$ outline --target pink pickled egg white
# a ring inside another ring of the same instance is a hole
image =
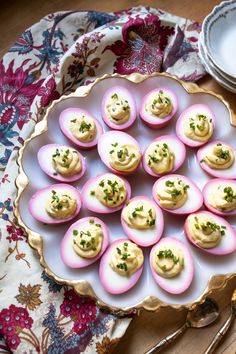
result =
[[[185,144],[191,147],[198,147],[203,145],[207,143],[208,142],[202,142],[196,141],[187,137],[184,133],[184,125],[187,120],[188,123],[189,118],[193,118],[196,114],[201,114],[205,115],[210,119],[212,119],[213,127],[214,129],[215,125],[215,116],[211,109],[206,105],[204,104],[194,104],[189,107],[182,112],[177,121],[176,126],[176,133],[179,139]]]
[[[234,229],[232,227],[226,220],[219,216],[215,215],[212,213],[208,211],[203,211],[196,213],[192,214],[192,215],[197,217],[200,213],[206,215],[210,218],[215,220],[215,223],[221,226],[225,226],[227,228],[223,231],[225,231],[225,235],[222,236],[220,242],[216,247],[208,249],[202,247],[196,244],[194,240],[191,237],[189,230],[189,220],[190,214],[187,218],[184,225],[184,229],[187,240],[193,245],[203,251],[210,254],[215,255],[224,255],[229,254],[235,251],[236,249],[236,233]]]
[[[185,176],[176,174],[172,174],[160,178],[154,183],[152,191],[153,197],[156,203],[164,210],[165,210],[170,213],[175,214],[189,214],[194,212],[202,207],[203,202],[203,198],[202,194],[200,190],[194,182]],[[188,197],[186,201],[180,208],[176,209],[169,209],[165,208],[160,205],[160,202],[157,196],[157,190],[162,184],[163,181],[171,180],[172,182],[173,178],[175,179],[180,178],[187,185],[189,185],[189,188],[187,189]]]
[[[81,219],[80,219],[71,225],[65,234],[61,242],[60,251],[61,257],[66,266],[73,268],[83,268],[88,266],[92,264],[98,260],[102,255],[105,251],[108,246],[109,242],[109,233],[107,228],[103,221],[95,217],[86,217]],[[101,249],[97,256],[93,258],[84,258],[80,256],[74,251],[72,243],[74,238],[73,234],[73,230],[82,227],[90,226],[90,220],[94,220],[94,224],[100,224],[102,228],[103,236],[103,240]]]
[[[210,204],[210,199],[212,195],[216,195],[218,190],[219,186],[222,186],[224,188],[229,186],[234,187],[236,188],[236,182],[235,180],[219,179],[215,178],[217,179],[212,179],[207,182],[204,187],[203,190],[204,203],[208,210],[218,215],[225,216],[229,216],[236,215],[236,208],[235,210],[227,211],[222,211],[218,209],[217,209]]]
[[[74,144],[78,146],[83,149],[88,149],[92,148],[97,145],[97,143],[99,136],[103,133],[103,129],[101,123],[88,112],[82,109],[78,108],[67,108],[61,112],[59,119],[59,122],[60,128],[63,134]],[[93,119],[96,126],[97,132],[97,133],[94,140],[90,142],[85,143],[80,141],[71,133],[69,128],[71,120],[75,119],[76,117],[83,115],[89,117]]]
[[[148,163],[146,163],[146,158],[148,161],[148,147],[153,143],[166,143],[170,149],[175,155],[174,160],[174,164],[173,168],[171,172],[173,172],[180,168],[183,163],[184,163],[186,156],[186,150],[185,146],[177,137],[169,135],[165,135],[167,136],[162,136],[157,138],[152,141],[151,142],[144,152],[143,157],[143,166],[146,172],[154,177],[159,176],[157,177],[161,176],[157,174],[149,167]]]
[[[157,284],[163,289],[168,292],[172,294],[180,294],[184,292],[188,289],[191,284],[194,274],[194,265],[192,255],[190,251],[186,245],[181,241],[171,237],[163,237],[157,244],[152,247],[150,254],[150,266],[153,277]],[[171,278],[165,278],[156,273],[153,267],[154,257],[155,253],[160,251],[164,249],[171,249],[171,247],[177,247],[182,250],[184,257],[184,266],[180,274],[175,277]]]
[[[120,146],[128,144],[131,144],[137,147],[141,154],[141,151],[138,143],[133,137],[126,133],[119,131],[111,131],[104,133],[100,138],[99,137],[97,149],[98,147],[98,153],[100,157],[103,162],[112,172],[125,175],[133,173],[134,171],[130,172],[120,171],[115,170],[110,164],[110,153],[114,148],[115,147],[111,145],[118,142],[119,146]],[[137,167],[135,170],[139,167],[137,165]]]
[[[152,128],[161,128],[168,124],[171,119],[175,114],[178,108],[178,99],[175,93],[170,89],[164,87],[160,87],[158,88],[153,90],[146,94],[142,100],[140,109],[139,114],[144,123]],[[166,94],[168,95],[172,102],[173,108],[170,114],[167,116],[163,118],[156,117],[151,115],[147,112],[146,111],[145,107],[148,99],[150,95],[157,91],[157,93],[161,90]]]
[[[124,87],[120,86],[113,86],[106,91],[103,97],[101,107],[102,118],[106,125],[112,129],[119,130],[125,130],[129,128],[135,122],[137,114],[135,101],[132,95],[128,89]],[[112,122],[107,115],[106,110],[106,106],[107,102],[110,98],[115,93],[119,95],[124,99],[127,100],[130,107],[130,116],[128,120],[125,123],[121,124],[117,124]]]
[[[236,177],[236,152],[235,148],[234,148],[228,144],[223,142],[224,141],[214,141],[209,143],[205,146],[199,149],[197,153],[197,159],[202,169],[212,176],[219,178],[231,179],[235,179]],[[233,150],[235,158],[234,162],[233,163],[229,168],[221,170],[219,169],[214,169],[208,166],[206,162],[203,161],[205,157],[206,153],[208,153],[212,148],[215,144],[222,144],[229,147]]]
[[[52,178],[61,182],[73,182],[79,180],[84,174],[86,170],[86,166],[85,159],[78,151],[73,148],[64,145],[58,144],[49,144],[42,146],[39,150],[37,156],[39,164],[41,168],[46,174]],[[80,172],[70,176],[64,176],[56,172],[53,166],[52,159],[52,155],[56,153],[55,152],[58,147],[58,149],[63,148],[69,148],[73,150],[77,151],[81,161],[82,168]]]
[[[99,271],[99,276],[102,284],[106,291],[112,294],[121,294],[126,292],[130,289],[136,284],[139,279],[141,275],[143,270],[143,266],[139,269],[133,274],[129,277],[120,275],[113,270],[109,264],[111,252],[121,245],[123,242],[127,242],[127,239],[119,239],[111,244],[102,257],[100,262]]]
[[[121,224],[123,228],[124,232],[125,232],[129,239],[138,245],[143,247],[147,247],[152,245],[159,241],[162,235],[164,227],[164,219],[162,211],[155,203],[152,199],[145,196],[138,196],[129,200],[129,202],[133,202],[134,201],[138,202],[143,200],[148,202],[151,203],[156,213],[156,222],[154,226],[152,228],[148,229],[140,230],[129,227],[126,223],[123,218],[123,213],[124,209],[122,210],[121,217]]]
[[[37,220],[43,223],[50,224],[58,224],[66,222],[71,220],[79,213],[81,206],[81,200],[79,191],[71,185],[60,183],[62,184],[57,184],[51,185],[39,190],[35,193],[33,195],[29,201],[29,210],[32,216]],[[47,200],[51,198],[51,191],[54,190],[57,192],[65,192],[72,197],[76,199],[77,203],[77,209],[73,215],[65,219],[54,219],[47,213],[45,208]]]
[[[91,195],[91,191],[95,191],[100,181],[106,177],[110,178],[114,177],[114,174],[110,173],[106,173],[94,177],[88,180],[84,185],[81,192],[82,202],[83,200],[83,205],[89,210],[95,212],[104,214],[108,213],[112,213],[122,209],[122,208],[126,201],[130,199],[131,193],[131,187],[129,183],[126,179],[119,177],[120,178],[124,181],[126,188],[127,194],[126,198],[122,204],[116,207],[108,207],[104,205],[93,195]]]

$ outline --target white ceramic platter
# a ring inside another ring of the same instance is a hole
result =
[[[220,85],[229,91],[236,93],[236,81],[233,85],[231,78],[230,80],[215,66],[213,64],[209,59],[208,55],[204,46],[203,45],[203,40],[202,35],[201,33],[199,40],[198,46],[199,52],[199,56],[206,70],[219,84]]]
[[[206,51],[213,62],[218,68],[236,80],[236,63],[235,59],[236,55],[236,45],[235,47],[236,39],[236,0],[232,0],[230,1],[223,1],[220,5],[216,6],[213,10],[205,19],[203,23],[202,30],[204,40],[203,41]]]
[[[126,131],[137,139],[143,151],[150,142],[155,138],[162,135],[175,134],[175,128],[176,120],[180,113],[189,106],[198,103],[207,104],[216,115],[216,127],[213,138],[215,140],[219,138],[236,147],[235,138],[235,129],[230,123],[230,111],[222,100],[209,93],[201,92],[196,85],[190,85],[195,93],[190,95],[184,88],[180,81],[167,75],[158,74],[147,78],[135,73],[136,83],[121,77],[106,77],[93,85],[89,94],[80,98],[83,88],[79,88],[76,93],[65,97],[52,105],[48,113],[48,130],[30,140],[23,153],[21,162],[24,170],[29,179],[29,183],[24,189],[19,200],[19,214],[27,227],[43,237],[43,255],[48,269],[52,271],[56,277],[66,282],[86,280],[90,283],[97,297],[109,306],[122,309],[136,306],[148,296],[153,296],[154,301],[158,299],[165,303],[178,306],[192,303],[201,296],[206,289],[210,278],[216,274],[227,274],[235,272],[235,254],[219,257],[205,254],[191,246],[186,240],[183,231],[184,217],[171,215],[164,212],[165,222],[164,236],[176,237],[186,243],[194,256],[195,275],[192,284],[186,292],[180,295],[171,295],[160,288],[153,279],[149,265],[149,258],[150,248],[144,249],[145,259],[145,265],[143,274],[135,287],[123,295],[111,295],[104,290],[98,276],[98,262],[85,269],[71,269],[65,266],[60,257],[60,242],[69,225],[51,226],[40,223],[31,217],[28,208],[28,202],[32,194],[38,189],[54,183],[39,167],[36,156],[39,149],[42,145],[52,143],[69,144],[61,132],[58,123],[58,119],[61,111],[69,107],[79,107],[87,110],[103,124],[104,130],[109,130],[101,120],[100,106],[103,95],[108,88],[115,85],[125,86],[134,96],[137,106],[140,107],[141,99],[150,91],[160,86],[172,89],[178,97],[179,103],[179,108],[175,117],[168,126],[160,130],[154,130],[147,127],[138,118],[134,126]],[[186,147],[187,151],[186,161],[176,173],[188,176],[202,189],[210,177],[198,165],[196,157],[196,150]],[[151,196],[152,187],[156,179],[150,176],[141,168],[133,175],[127,176],[132,188],[132,197],[140,195]],[[107,167],[100,161],[96,148],[90,151],[82,151],[83,155],[86,156],[87,172],[79,182],[73,183],[79,190],[88,179],[98,174],[107,172]],[[110,231],[112,241],[125,236],[120,223],[120,212],[107,215],[97,215],[82,208],[79,217],[95,215],[106,223]],[[236,217],[231,217],[232,226],[236,227]],[[16,184],[20,185],[19,179]]]

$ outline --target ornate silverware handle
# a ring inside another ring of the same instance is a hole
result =
[[[231,314],[223,325],[217,333],[213,339],[209,346],[204,353],[205,354],[209,354],[213,353],[216,348],[221,340],[228,330],[232,323],[235,317],[233,313],[231,313]]]
[[[186,322],[184,325],[177,330],[171,334],[167,336],[159,342],[149,350],[143,354],[150,354],[157,353],[166,346],[170,343],[172,342],[188,328],[188,324]]]

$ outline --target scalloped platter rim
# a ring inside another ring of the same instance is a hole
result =
[[[71,145],[61,133],[58,122],[58,118],[61,111],[69,107],[81,107],[89,111],[102,122],[105,131],[109,130],[102,121],[100,111],[100,104],[102,96],[109,87],[119,84],[129,89],[133,94],[138,108],[143,96],[156,87],[164,86],[173,90],[179,96],[179,108],[174,118],[168,126],[159,130],[153,130],[146,126],[138,118],[133,127],[129,128],[127,133],[137,138],[143,152],[149,142],[160,135],[175,134],[176,119],[184,109],[193,104],[200,102],[209,105],[216,115],[216,127],[214,138],[220,137],[233,145],[235,117],[227,102],[220,96],[200,88],[196,84],[186,83],[168,74],[161,74],[143,75],[135,73],[128,76],[124,76],[116,74],[103,76],[87,86],[79,87],[76,92],[60,98],[52,103],[42,121],[37,124],[33,133],[20,150],[18,162],[19,166],[19,174],[16,180],[18,191],[15,203],[15,214],[19,223],[27,231],[29,243],[38,253],[40,261],[48,276],[52,277],[56,282],[73,286],[78,293],[91,296],[96,299],[98,304],[114,311],[131,311],[138,308],[144,308],[148,310],[156,310],[160,307],[171,306],[178,309],[185,308],[191,308],[203,300],[212,290],[225,287],[228,280],[235,276],[235,270],[232,265],[235,254],[224,257],[207,256],[189,245],[183,233],[183,226],[185,217],[176,217],[164,212],[166,226],[164,236],[174,236],[187,244],[193,255],[195,271],[194,279],[189,289],[181,295],[172,295],[159,288],[152,277],[149,264],[150,247],[144,250],[145,260],[144,272],[135,287],[124,294],[118,296],[107,293],[98,279],[98,262],[86,269],[71,269],[65,266],[60,257],[60,242],[65,232],[70,225],[56,226],[47,226],[39,223],[30,216],[28,209],[28,202],[32,194],[38,189],[54,183],[52,179],[43,173],[38,165],[36,156],[39,148],[43,145],[49,143],[58,143]],[[185,175],[193,179],[201,189],[210,178],[199,166],[193,149],[187,147],[186,161],[177,173]],[[138,172],[133,175],[127,177],[132,186],[132,197],[145,194],[151,196],[151,189],[156,179],[148,174],[140,167]],[[88,178],[107,171],[106,167],[98,158],[98,152],[94,149],[85,153],[88,170],[81,180],[72,184],[81,188]],[[113,215],[100,215],[89,212],[82,208],[79,217],[91,215],[98,216],[106,223],[110,231],[112,241],[125,236],[120,223],[120,212]],[[236,217],[231,217],[230,221],[236,228]],[[223,115],[224,117],[224,131],[222,131],[220,124]],[[136,177],[140,183],[135,183]]]

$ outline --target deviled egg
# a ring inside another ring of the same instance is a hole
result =
[[[98,120],[93,117],[89,112],[80,108],[67,108],[61,112],[59,119],[59,123],[62,133],[74,144],[84,149],[88,149],[93,147],[97,145],[98,137],[103,133],[103,129],[101,125]]]
[[[121,217],[121,224],[126,234],[132,241],[141,246],[146,247],[152,245],[158,241],[161,237],[163,231],[164,225],[164,220],[162,211],[156,204],[152,199],[145,196],[138,196],[129,200],[126,205],[122,210]]]
[[[207,208],[214,213],[220,215],[225,216],[236,215],[236,180],[219,179],[215,178],[217,179],[212,179],[205,184],[203,191],[204,203]]]
[[[188,216],[185,222],[184,227],[185,234],[189,242],[198,248],[208,253],[216,255],[223,255],[231,253],[236,250],[236,232],[226,220],[210,212],[206,211],[200,211],[200,212],[192,214]]]
[[[29,201],[29,210],[32,216],[37,220],[46,224],[57,224],[66,222],[72,219],[79,213],[81,206],[81,200],[79,191],[71,185],[60,183],[62,184],[54,184],[39,190],[33,195]]]
[[[186,153],[185,145],[177,138],[174,136],[169,135],[165,136],[162,136],[155,139],[151,142],[144,152],[143,157],[143,167],[147,173],[153,176],[158,176],[164,175],[177,170],[183,163],[185,161]]]
[[[185,144],[191,147],[197,147],[207,143],[212,136],[214,131],[215,121],[215,115],[207,105],[203,104],[194,104],[183,111],[177,121],[176,128],[176,133],[180,140]]]
[[[180,175],[176,174],[172,174],[159,178],[155,183],[152,190],[153,197],[157,204],[163,209],[173,214],[189,214],[201,208],[203,201],[202,193],[201,192],[195,183],[185,176]]]
[[[60,249],[61,257],[63,261],[68,267],[75,268],[81,268],[86,267],[95,262],[100,258],[106,249],[109,243],[109,233],[107,228],[105,224],[99,219],[95,217],[86,217],[76,221],[74,224],[72,224],[65,234],[62,240]]]
[[[194,266],[192,256],[190,251],[186,245],[181,241],[171,237],[163,237],[152,249],[150,255],[150,266],[153,277],[157,284],[163,289],[168,292],[172,294],[180,294],[188,289],[192,281],[194,274]]]
[[[141,161],[142,154],[139,146],[137,142],[133,137],[126,133],[118,131],[111,131],[106,133],[105,133],[99,138],[98,143],[98,152],[101,159],[108,168],[113,172],[121,174],[129,174],[134,172],[138,167]]]
[[[121,209],[127,200],[129,200],[131,193],[131,188],[129,182],[123,178],[111,173],[107,173],[96,176],[87,181],[83,187],[81,192],[82,200],[85,206],[90,210],[99,213],[112,213],[117,211]]]
[[[231,146],[221,141],[215,141],[210,143],[198,150],[197,154],[197,158],[203,170],[204,170],[211,175],[215,177],[221,178],[232,179],[236,178],[236,150]]]
[[[123,293],[127,291],[135,285],[139,279],[142,273],[143,269],[144,258],[142,250],[134,243],[126,239],[119,239],[111,244],[107,250],[102,257],[100,262],[99,273],[100,279],[102,284],[106,291],[112,294],[119,294]]]
[[[177,110],[178,106],[178,100],[176,95],[171,89],[163,87],[155,89],[150,92],[146,94],[141,103],[141,107],[139,113],[141,118],[145,124],[153,128],[160,128],[168,124],[168,123],[175,114]]]
[[[63,182],[73,182],[79,180],[84,174],[86,170],[86,166],[84,157],[75,149],[64,145],[58,144],[48,144],[41,147],[38,152],[37,156],[39,164],[41,168],[47,175],[56,180]]]
[[[120,86],[113,86],[106,91],[103,97],[101,107],[102,117],[106,125],[112,129],[120,130],[124,130],[128,128],[133,124],[136,119],[136,105],[134,100],[130,92],[127,88]]]

